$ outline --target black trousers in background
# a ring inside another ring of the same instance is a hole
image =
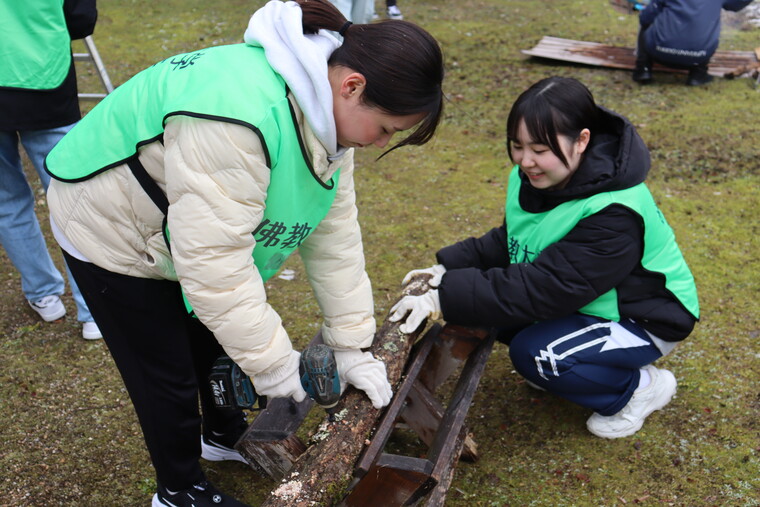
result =
[[[92,264],[75,259],[64,252],[65,259],[101,332],[125,384],[137,414],[158,481],[169,490],[185,489],[205,478],[199,463],[201,431],[208,435],[212,430],[223,434],[240,427],[243,411],[215,409],[207,378],[214,361],[223,351],[213,334],[197,319],[188,315],[183,303],[178,282],[132,277],[111,272]],[[199,390],[202,415],[199,410]]]

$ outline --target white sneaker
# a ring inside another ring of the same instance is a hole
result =
[[[55,295],[49,295],[35,302],[29,301],[30,306],[39,314],[44,321],[49,322],[62,318],[66,312],[65,308],[59,296]]]
[[[83,338],[87,340],[94,340],[102,338],[102,334],[99,329],[98,325],[93,321],[83,322],[82,332]]]
[[[400,10],[397,5],[392,5],[394,6],[389,6],[387,9],[387,14],[390,19],[401,20],[403,19],[403,16]]]
[[[611,416],[605,416],[595,413],[587,420],[587,427],[590,432],[599,437],[612,439],[629,436],[637,432],[642,426],[646,418],[655,411],[663,408],[669,403],[676,391],[677,383],[675,377],[670,371],[663,369],[658,369],[650,364],[644,368],[650,374],[650,384],[641,390],[634,393],[626,406],[619,412]]]
[[[236,450],[217,443],[209,439],[201,437],[201,448],[202,450],[201,457],[208,461],[239,461],[247,464],[247,462],[240,453]]]

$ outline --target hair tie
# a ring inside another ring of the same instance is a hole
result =
[[[350,21],[346,21],[342,27],[338,30],[338,33],[343,37],[345,37],[345,35],[348,29],[352,24],[352,22]]]

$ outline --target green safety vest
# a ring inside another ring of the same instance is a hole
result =
[[[57,88],[62,84],[69,71],[71,63],[71,42],[63,11],[64,0],[2,0],[0,4],[0,26],[2,26],[2,36],[5,41],[13,41],[10,45],[6,43],[0,45],[0,87],[40,90],[48,90]]]
[[[322,182],[314,172],[304,147],[284,81],[268,64],[262,48],[239,44],[205,49],[169,58],[141,72],[111,93],[78,123],[55,147],[46,159],[47,170],[57,179],[70,182],[81,181],[128,161],[136,155],[138,147],[162,138],[166,121],[170,116],[181,115],[240,124],[253,130],[260,138],[271,173],[262,221],[253,232],[256,243],[253,253],[254,263],[265,281],[275,274],[286,259],[309,235],[327,214],[334,200],[340,175],[340,168],[328,182]]]
[[[695,318],[699,318],[699,308],[696,287],[693,277],[676,242],[674,234],[644,183],[623,190],[599,193],[587,198],[565,202],[548,211],[540,213],[529,213],[522,209],[519,203],[519,195],[521,184],[518,166],[514,166],[510,176],[506,202],[506,220],[508,231],[508,252],[512,263],[532,262],[546,247],[562,239],[580,220],[596,213],[612,204],[621,204],[640,215],[644,224],[644,250],[641,262],[644,269],[662,274],[665,279],[665,286]],[[595,316],[614,321],[620,320],[616,288],[614,288],[577,310],[581,313]]]

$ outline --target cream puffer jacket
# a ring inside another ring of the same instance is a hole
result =
[[[166,123],[164,143],[155,142],[140,149],[139,159],[170,200],[168,227],[173,241],[171,256],[162,236],[163,216],[124,164],[85,181],[71,184],[53,180],[48,193],[51,217],[59,231],[87,260],[109,271],[136,277],[178,280],[199,319],[212,331],[227,353],[249,375],[269,372],[285,363],[293,347],[277,313],[267,302],[264,285],[250,255],[255,244],[252,232],[262,220],[270,173],[258,137],[248,128],[229,123],[175,116]],[[312,287],[324,317],[322,329],[324,342],[338,349],[363,349],[371,344],[375,330],[371,282],[366,274],[353,180],[353,149],[348,150],[341,158],[330,163],[325,150],[310,129],[295,101],[291,99],[315,173],[325,182],[340,167],[340,179],[332,209],[299,249]]]

